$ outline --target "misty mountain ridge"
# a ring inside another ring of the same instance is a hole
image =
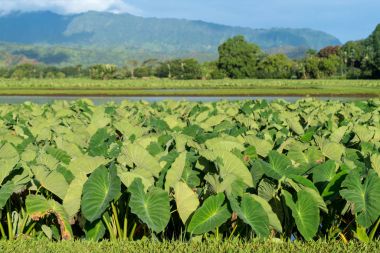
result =
[[[171,18],[148,18],[140,17],[129,14],[116,14],[104,12],[96,12],[92,11],[80,14],[62,15],[47,11],[20,13],[13,13],[0,17],[0,50],[6,47],[12,55],[15,51],[20,54],[24,50],[30,51],[35,47],[36,52],[58,51],[57,45],[64,51],[74,51],[78,54],[84,54],[80,50],[87,49],[103,54],[114,52],[114,57],[135,57],[143,59],[154,57],[162,59],[177,57],[193,57],[203,60],[216,58],[218,46],[227,39],[236,35],[244,35],[248,41],[258,44],[264,50],[268,52],[283,52],[291,55],[301,53],[310,48],[318,50],[326,46],[342,44],[337,38],[324,32],[308,29],[275,28],[269,29],[255,29],[244,27],[236,27],[205,22]],[[122,60],[111,57],[117,64]]]

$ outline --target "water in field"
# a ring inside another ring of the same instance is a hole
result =
[[[202,97],[196,96],[157,96],[153,97],[135,96],[130,97],[122,96],[85,96],[81,97],[75,96],[0,96],[0,104],[18,104],[23,103],[27,101],[40,104],[50,103],[56,100],[66,100],[70,101],[77,100],[83,98],[91,99],[95,104],[103,104],[108,102],[112,102],[119,103],[124,100],[138,101],[142,100],[150,102],[155,102],[165,100],[178,100],[198,102],[211,102],[223,100],[227,100],[231,101],[238,100],[255,100],[260,99],[269,101],[273,101],[278,99],[282,99],[291,102],[293,102],[300,99],[304,99],[306,97],[298,96],[236,96],[218,97],[206,96]],[[345,101],[360,100],[364,100],[367,98],[359,97],[343,97],[323,96],[316,99],[325,100],[336,100]]]

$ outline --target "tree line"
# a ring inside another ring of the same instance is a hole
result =
[[[229,39],[218,47],[219,57],[216,61],[201,63],[194,59],[178,59],[163,61],[155,59],[150,59],[140,63],[134,60],[128,61],[126,65],[122,67],[110,64],[100,64],[88,67],[76,66],[59,67],[36,64],[22,64],[9,68],[0,68],[0,77],[20,79],[27,78],[49,78],[86,77],[103,80],[112,79],[145,78],[152,77],[178,79],[221,79],[225,78],[240,79],[249,78],[272,79],[318,79],[322,78],[351,79],[375,79],[380,78],[380,24],[367,39],[349,42],[341,46],[329,46],[318,51],[309,50],[304,58],[293,60],[282,54],[266,54],[257,45],[247,42],[243,36],[237,36]]]

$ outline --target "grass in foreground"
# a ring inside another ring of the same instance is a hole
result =
[[[374,242],[366,244],[356,243],[343,244],[342,242],[314,242],[310,243],[294,242],[283,243],[281,242],[250,242],[246,243],[239,241],[231,241],[217,242],[219,241],[185,243],[177,242],[154,242],[148,241],[130,242],[126,241],[120,242],[111,242],[105,241],[99,242],[77,241],[51,242],[46,240],[18,240],[14,241],[0,241],[0,251],[4,253],[13,252],[60,253],[70,252],[81,253],[91,252],[92,253],[103,252],[111,253],[116,252],[168,252],[172,253],[181,252],[205,252],[209,253],[216,252],[273,252],[280,253],[284,252],[315,253],[325,252],[344,253],[375,252],[379,252],[380,248],[380,242]]]
[[[106,80],[74,79],[32,79],[24,80],[0,79],[0,95],[91,95],[126,96],[243,96],[266,95],[301,95],[322,96],[329,95],[348,96],[352,95],[365,96],[380,96],[380,80],[260,80],[256,79],[236,80],[224,79],[226,80],[180,80],[158,79],[120,80]]]

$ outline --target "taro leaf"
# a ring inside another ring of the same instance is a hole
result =
[[[247,185],[251,187],[253,186],[253,181],[252,176],[250,172],[242,160],[232,153],[227,151],[222,150],[218,150],[212,151],[207,150],[199,153],[205,157],[209,160],[216,162],[219,166],[220,171],[220,175],[224,180],[232,176],[243,181]]]
[[[343,138],[345,134],[348,129],[348,127],[347,126],[343,126],[341,127],[340,127],[332,131],[332,134],[330,136],[330,140],[336,143],[340,143]]]
[[[60,226],[61,236],[63,240],[69,240],[73,238],[73,235],[68,216],[62,206],[57,202],[51,199],[49,200],[45,199],[42,195],[28,195],[26,199],[26,206],[27,212],[33,220],[37,221],[52,213],[56,216],[57,219]]]
[[[71,171],[73,175],[82,174],[86,174],[86,175],[91,173],[101,165],[105,165],[109,162],[105,158],[100,156],[94,157],[86,155],[81,155],[72,160],[71,161],[67,169]]]
[[[4,180],[11,172],[18,162],[19,160],[19,156],[17,151],[11,144],[7,143],[5,143],[0,149],[0,186]]]
[[[219,137],[207,140],[205,143],[205,144],[208,149],[215,150],[222,149],[220,150],[231,151],[234,149],[237,149],[241,151],[242,151],[245,149],[243,144],[240,143],[237,138],[233,138],[232,136],[228,138],[226,137]]]
[[[83,187],[87,179],[87,177],[83,174],[78,174],[75,178],[70,184],[68,188],[67,192],[63,200],[63,206],[68,215],[70,219],[72,219],[80,209],[82,192],[83,192]]]
[[[371,165],[374,170],[375,170],[379,177],[380,177],[380,154],[373,154],[371,157]]]
[[[208,232],[222,225],[230,217],[230,213],[226,205],[223,205],[225,198],[223,193],[216,194],[218,195],[208,197],[200,208],[196,210],[188,226],[188,231],[192,234],[203,234]]]
[[[198,174],[200,173],[192,169],[192,167],[188,166],[190,167],[186,167],[182,175],[182,179],[191,187],[197,187],[200,183],[200,178]]]
[[[37,148],[31,144],[29,144],[23,151],[21,155],[21,160],[26,162],[30,162],[34,160],[36,160],[35,159],[37,155]]]
[[[322,193],[322,197],[325,198],[331,198],[339,194],[339,190],[341,185],[345,178],[348,173],[346,171],[342,171],[338,173],[328,182],[328,183],[324,188]]]
[[[368,142],[373,139],[374,133],[374,132],[370,130],[367,126],[357,125],[353,128],[354,131],[362,143],[363,142]]]
[[[241,201],[240,205],[234,198],[229,198],[231,206],[233,211],[237,213],[238,217],[243,220],[243,222],[249,225],[258,236],[263,237],[268,237],[270,232],[269,227],[269,218],[267,213],[263,206],[259,202],[253,198],[248,194],[244,194]]]
[[[290,129],[298,135],[303,135],[305,133],[303,128],[299,121],[300,120],[296,117],[292,118],[288,118],[287,120],[288,126],[289,124]]]
[[[292,164],[289,158],[288,158],[284,155],[279,153],[276,151],[270,151],[268,155],[269,157],[269,164],[264,162],[262,162],[264,166],[264,171],[266,175],[274,179],[278,180],[285,176],[288,176],[294,173],[294,168],[293,170]]]
[[[287,157],[293,161],[301,165],[306,165],[307,167],[311,167],[316,164],[320,161],[323,161],[323,156],[321,152],[316,148],[310,148],[306,151],[296,150],[289,150]]]
[[[270,181],[269,179],[265,178],[263,180],[262,179],[258,185],[257,192],[258,190],[258,196],[259,196],[269,202],[276,194],[277,190],[277,185]]]
[[[68,183],[67,183],[65,178],[62,174],[57,171],[52,171],[48,176],[40,181],[41,185],[48,190],[57,196],[62,200],[65,196],[68,189]]]
[[[345,150],[345,147],[341,144],[330,142],[326,143],[328,144],[323,145],[322,150],[323,155],[331,159],[336,161],[340,161],[343,154]]]
[[[318,206],[323,212],[328,213],[328,209],[327,206],[319,192],[316,186],[308,179],[304,177],[300,176],[293,175],[288,178],[290,178],[289,182],[292,186],[293,182],[297,182],[295,183],[300,184],[293,187],[297,191],[301,190],[301,189],[310,193],[313,198],[313,199],[318,205]]]
[[[153,156],[149,154],[149,152],[140,145],[136,143],[133,144],[129,143],[126,146],[127,155],[130,160],[139,168],[141,168],[151,173],[153,177],[158,177],[162,169],[159,163]]]
[[[273,144],[266,140],[264,140],[254,136],[246,136],[245,139],[250,145],[255,147],[256,149],[257,154],[263,157],[266,157],[273,148]]]
[[[131,212],[137,215],[143,222],[147,224],[150,229],[157,233],[162,232],[166,227],[170,219],[170,206],[168,193],[161,189],[154,187],[149,188],[148,192],[145,193],[143,184],[140,178],[136,178],[127,190],[131,193],[131,197],[129,203],[129,207],[131,208]]]
[[[328,160],[328,161],[315,167],[312,169],[313,175],[313,181],[314,183],[323,182],[328,182],[332,180],[336,174],[336,162],[333,160]]]
[[[110,203],[116,196],[120,192],[121,184],[119,177],[117,175],[115,167],[112,167],[108,170],[105,166],[100,166],[92,173],[86,182],[83,187],[83,193],[81,206],[81,210],[83,215],[88,221],[92,222],[99,219]]]
[[[49,240],[51,240],[53,236],[53,232],[51,228],[45,225],[42,225],[41,228],[44,233]]]
[[[280,220],[279,220],[277,215],[273,212],[272,208],[268,202],[264,199],[256,195],[251,195],[252,198],[256,201],[261,204],[268,216],[269,220],[269,225],[274,228],[277,232],[282,233],[282,226]]]
[[[197,194],[185,183],[181,182],[177,182],[175,186],[174,187],[177,210],[182,221],[185,224],[192,213],[198,208],[199,204],[199,202]]]
[[[168,171],[166,175],[165,189],[168,190],[172,187],[181,179],[183,172],[185,168],[186,162],[186,157],[187,153],[185,151],[178,156],[174,162],[171,167]]]
[[[126,171],[121,168],[118,168],[117,172],[119,177],[120,178],[122,183],[128,188],[133,182],[136,178],[140,178],[141,179],[144,186],[144,189],[147,190],[150,186],[154,185],[154,178],[151,176],[148,177],[144,176],[132,171],[133,172]]]
[[[68,165],[69,164],[71,159],[70,155],[69,155],[64,151],[56,148],[50,147],[48,148],[47,148],[46,152],[51,155],[56,159],[61,162]]]
[[[314,199],[311,193],[307,191],[303,190],[297,192],[297,203],[294,202],[290,193],[284,190],[283,189],[282,193],[285,199],[286,205],[291,209],[293,217],[297,226],[297,228],[305,240],[312,240],[317,233],[320,222],[320,217],[318,204]]]
[[[254,161],[253,159],[252,165],[250,169],[251,174],[254,182],[254,185],[257,185],[258,183],[264,175],[266,171],[268,164],[260,159],[255,159]]]
[[[346,177],[342,184],[342,188],[346,188],[340,191],[341,196],[354,204],[354,210],[357,216],[358,223],[366,228],[370,227],[378,218],[380,214],[380,179],[374,171],[370,171],[368,175],[363,184],[362,185],[360,177],[357,173],[353,172]]]
[[[103,223],[102,219],[99,219],[93,222],[86,221],[85,225],[84,230],[86,236],[86,240],[97,241],[98,241],[103,238],[106,231],[106,229]]]
[[[106,128],[101,128],[91,137],[88,148],[88,154],[91,156],[107,156],[108,151],[107,153],[109,147],[112,142],[113,137],[109,135]]]
[[[0,193],[0,209],[4,209],[3,208],[6,204],[8,200],[11,196],[15,190],[18,186],[13,183],[14,182],[9,181],[8,182],[1,186]]]

